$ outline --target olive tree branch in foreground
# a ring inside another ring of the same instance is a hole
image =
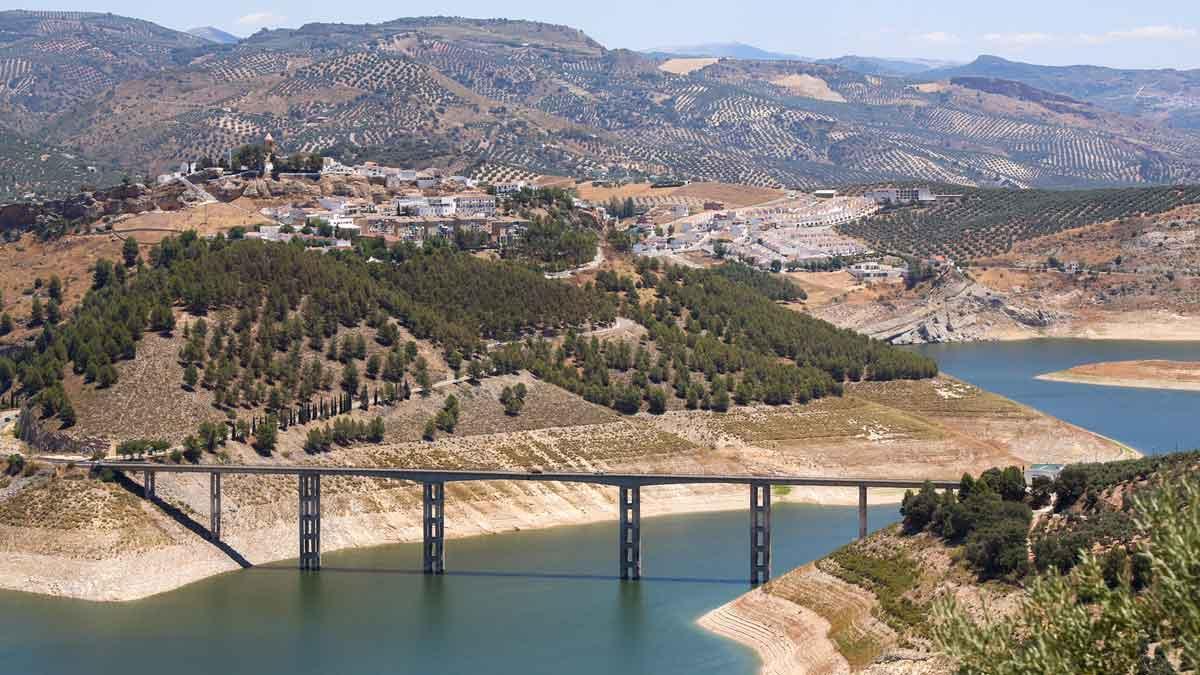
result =
[[[932,633],[940,648],[959,662],[961,672],[985,675],[1096,674],[1128,674],[1190,672],[1200,660],[1200,483],[1188,478],[1135,498],[1135,521],[1146,544],[1137,555],[1146,556],[1154,575],[1151,584],[1139,592],[1134,590],[1128,573],[1113,587],[1106,583],[1102,563],[1090,551],[1084,553],[1081,563],[1068,575],[1050,574],[1034,579],[1020,608],[1009,617],[979,623],[950,597],[935,603]]]

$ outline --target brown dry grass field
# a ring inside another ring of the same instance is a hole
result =
[[[842,95],[831,89],[825,80],[811,75],[803,74],[790,74],[771,80],[771,83],[789,90],[797,95],[824,101],[830,101],[844,103],[845,99]]]
[[[156,243],[167,236],[189,230],[195,230],[202,236],[214,235],[238,226],[250,229],[259,224],[270,224],[270,220],[257,212],[258,206],[254,200],[241,198],[231,203],[215,203],[169,212],[147,212],[115,222],[112,229],[117,232],[128,233],[138,239],[140,243]]]
[[[721,201],[728,208],[746,207],[782,197],[786,194],[779,190],[740,185],[707,182],[691,183],[685,186],[669,188],[653,188],[650,183],[633,183],[612,187],[597,187],[588,182],[575,185],[581,199],[602,204],[606,203],[613,197],[622,200],[627,198],[676,196]]]
[[[661,70],[677,75],[685,75],[694,71],[702,69],[719,61],[717,58],[672,58],[664,62],[657,67]]]
[[[49,300],[45,285],[40,289],[34,290],[36,278],[47,284],[51,276],[57,274],[64,284],[63,304],[64,315],[80,301],[91,285],[92,270],[97,259],[102,257],[117,261],[121,259],[122,240],[110,235],[72,235],[44,242],[31,235],[27,235],[14,242],[0,243],[0,288],[3,292],[4,311],[8,312],[17,323],[21,324],[29,318],[30,305],[35,292],[44,304]],[[10,339],[20,338],[23,333],[19,327]]]

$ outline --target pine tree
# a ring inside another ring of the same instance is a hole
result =
[[[41,301],[38,296],[35,295],[32,300],[29,324],[31,326],[37,326],[42,324],[44,319],[43,312],[43,307]]]
[[[347,392],[352,394],[357,393],[359,386],[359,377],[356,365],[350,360],[343,368],[341,383],[342,388]]]
[[[264,454],[270,454],[275,448],[277,441],[277,437],[279,424],[278,419],[274,414],[268,414],[261,424],[257,426],[255,440],[253,444],[255,449]]]
[[[371,420],[367,437],[371,442],[378,443],[384,441],[385,431],[385,425],[382,417],[377,416]]]
[[[195,364],[189,362],[185,368],[184,372],[183,381],[186,389],[190,391],[194,389],[198,381],[198,372]]]
[[[134,267],[138,262],[140,257],[138,243],[134,237],[130,236],[125,241],[122,248],[122,254],[124,263],[126,267]]]

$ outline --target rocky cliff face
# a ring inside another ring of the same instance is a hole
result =
[[[848,327],[894,344],[915,344],[972,341],[994,339],[997,334],[1007,332],[1037,331],[1050,327],[1062,318],[1056,313],[986,286],[957,271],[948,271],[927,287],[920,288],[912,295],[877,303],[853,305],[830,305],[814,312],[817,316],[843,327]]]

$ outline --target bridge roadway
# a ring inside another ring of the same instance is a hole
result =
[[[859,538],[867,536],[867,495],[869,488],[918,488],[929,482],[938,489],[957,489],[958,480],[942,480],[774,475],[716,474],[660,474],[478,470],[441,470],[395,468],[256,465],[194,465],[133,461],[76,462],[82,468],[142,473],[145,497],[155,498],[157,473],[198,473],[210,475],[210,537],[215,541],[221,538],[221,476],[228,474],[265,475],[289,475],[298,477],[299,505],[299,569],[308,570],[320,569],[320,485],[322,477],[352,476],[409,481],[423,484],[423,572],[436,575],[445,572],[444,503],[446,483],[476,481],[520,481],[582,483],[618,487],[620,578],[635,579],[641,578],[640,488],[645,486],[723,484],[750,486],[750,582],[755,585],[768,581],[771,573],[771,486],[858,487]]]

